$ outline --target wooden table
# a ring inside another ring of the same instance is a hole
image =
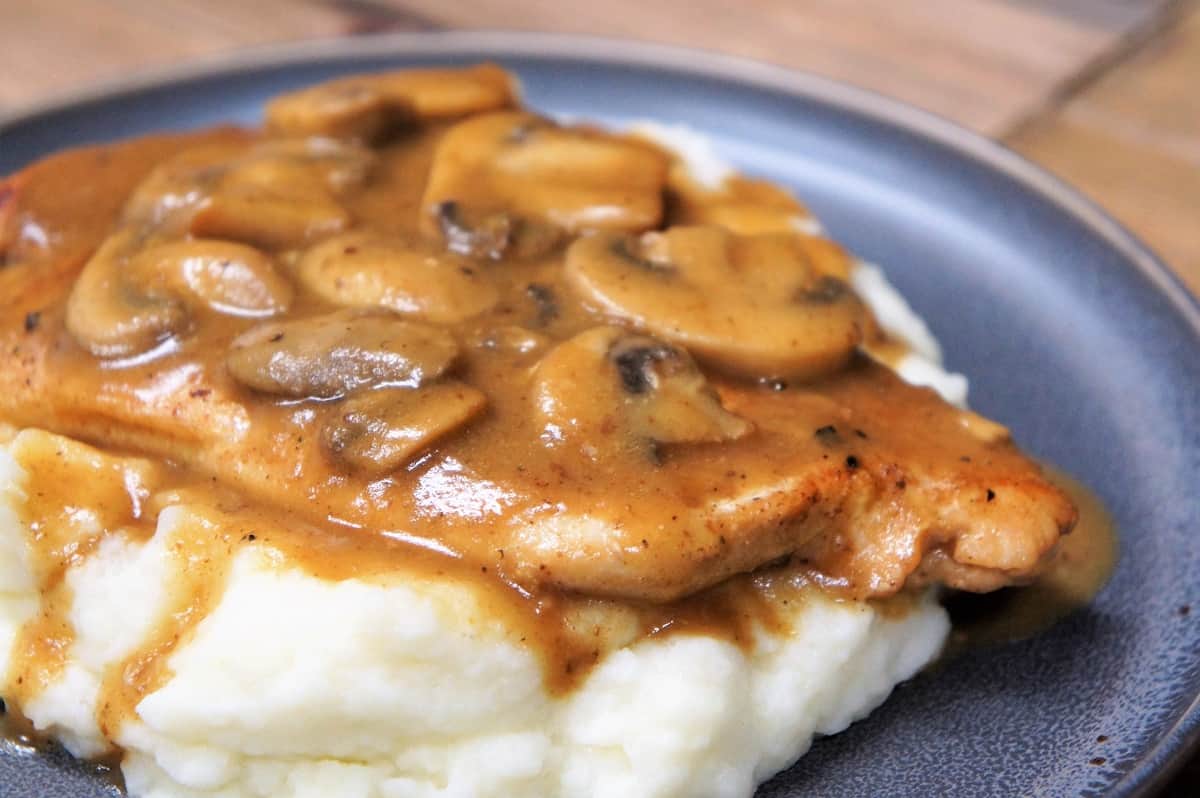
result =
[[[1089,194],[1155,248],[1196,292],[1200,293],[1200,0],[671,0],[457,0],[0,0],[0,109],[8,110],[93,81],[221,50],[269,42],[397,30],[498,27],[621,35],[716,49],[817,72],[885,93],[941,114],[1017,149]],[[1200,760],[1197,756],[1165,794],[1200,796]]]

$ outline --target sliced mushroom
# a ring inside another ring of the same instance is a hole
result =
[[[603,445],[624,449],[650,445],[730,441],[751,433],[753,424],[725,410],[717,395],[686,351],[661,340],[612,327],[599,327],[587,331],[555,347],[534,369],[535,404],[545,423],[545,437],[549,440],[577,439],[589,454],[596,454]]]
[[[277,97],[266,106],[266,122],[269,130],[291,136],[325,136],[373,141],[418,119],[438,119],[510,107],[515,101],[515,81],[509,73],[491,63],[463,69],[406,70],[381,74],[361,75],[338,79]]]
[[[252,145],[245,141],[229,141],[186,150],[160,164],[143,179],[126,202],[122,214],[122,222],[129,226],[158,232],[164,235],[181,235],[186,233],[196,208],[207,198],[216,184],[228,170],[230,163],[245,157]]]
[[[292,285],[276,270],[273,259],[251,246],[220,240],[190,239],[152,246],[130,258],[126,270],[128,280],[149,295],[191,297],[205,307],[221,314],[253,318],[274,316],[287,310],[293,297]]]
[[[518,98],[516,81],[512,74],[495,64],[483,63],[471,67],[452,69],[423,69],[403,70],[375,76],[376,86],[390,97],[403,97],[411,104],[420,119],[442,119],[512,107]]]
[[[485,409],[488,400],[481,391],[458,381],[436,383],[415,389],[389,388],[366,391],[347,399],[337,406],[334,414],[322,429],[322,443],[334,460],[371,475],[380,475],[397,470],[430,445],[467,425]]]
[[[502,213],[490,214],[472,223],[467,220],[457,202],[448,201],[440,204],[435,210],[439,228],[447,249],[453,252],[467,256],[488,258],[497,260],[503,257],[512,240],[514,223],[510,215]]]
[[[294,138],[290,139],[268,139],[255,146],[246,157],[236,164],[231,173],[234,179],[243,182],[265,182],[262,176],[252,181],[247,179],[257,167],[281,164],[303,167],[310,174],[319,177],[327,189],[336,193],[357,186],[367,179],[375,165],[377,157],[369,148],[350,142],[321,138]]]
[[[770,233],[815,232],[821,228],[809,211],[788,192],[772,183],[734,175],[727,177],[718,187],[707,187],[694,180],[681,163],[672,164],[668,182],[673,201],[671,219],[672,224],[693,225],[718,225],[736,234],[751,235]]]
[[[485,213],[473,219],[454,201],[446,201],[437,206],[434,211],[445,246],[452,252],[471,257],[499,260],[505,257],[530,258],[541,256],[555,249],[562,239],[562,231],[548,223],[519,218],[504,212]]]
[[[135,232],[126,230],[110,237],[86,263],[67,302],[66,326],[78,342],[95,355],[108,358],[132,356],[150,350],[161,341],[185,331],[193,314],[203,311],[246,317],[268,317],[287,310],[292,298],[292,287],[275,269],[272,259],[249,246],[220,241],[194,240],[171,242],[139,250]]]
[[[225,362],[230,373],[241,384],[261,392],[289,398],[335,398],[365,387],[392,386],[415,388],[438,377],[447,370],[458,355],[458,345],[447,331],[427,325],[405,320],[391,313],[374,311],[341,311],[321,316],[260,326],[236,338]]]
[[[664,154],[647,144],[589,129],[564,127],[524,112],[499,112],[473,117],[455,125],[439,141],[422,203],[422,224],[428,233],[445,235],[450,246],[460,242],[452,225],[447,229],[446,212],[449,207],[472,228],[492,216],[548,223],[569,232],[591,229],[638,231],[655,228],[662,219],[662,194],[667,166]]]
[[[800,232],[814,234],[820,232],[820,225],[807,208],[785,189],[768,181],[749,178],[735,173],[713,149],[711,142],[691,131],[652,123],[638,123],[630,129],[634,136],[662,149],[669,161],[667,184],[668,225],[717,225],[742,235]]]
[[[649,233],[639,238],[615,235],[596,235],[578,239],[567,252],[566,277],[575,292],[607,313],[625,319],[657,335],[688,348],[703,361],[735,374],[758,378],[811,378],[843,366],[862,339],[867,310],[846,282],[842,262],[830,257],[827,247],[799,234],[734,235],[719,227],[674,227],[663,233]]]
[[[162,341],[186,328],[188,318],[187,309],[179,297],[146,295],[124,278],[122,268],[135,247],[135,236],[130,230],[111,235],[87,261],[73,287],[66,306],[65,325],[77,342],[97,357],[110,358],[126,357],[146,352]]]
[[[372,160],[369,152],[345,143],[315,139],[304,141],[268,142],[228,170],[193,216],[190,232],[195,235],[228,238],[271,248],[291,247],[342,231],[350,223],[350,215],[337,199],[336,192],[363,179]]]
[[[365,148],[345,142],[322,139],[270,140],[255,144],[231,143],[184,152],[156,169],[136,190],[124,210],[125,223],[165,236],[189,234],[203,237],[226,238],[270,248],[285,248],[342,230],[349,224],[350,216],[337,198],[340,192],[365,180],[375,156]]]
[[[454,323],[479,314],[493,307],[499,298],[498,290],[482,269],[446,253],[431,251],[428,246],[414,239],[363,232],[353,232],[334,237],[312,247],[302,255],[296,266],[297,277],[308,290],[329,301],[346,307],[380,307],[438,323]]]
[[[368,142],[376,141],[392,131],[412,123],[416,114],[407,100],[388,97],[368,78],[333,81],[278,96],[268,103],[265,110],[266,127],[271,132],[288,136],[315,136],[350,139]]]
[[[753,425],[723,409],[716,394],[686,351],[650,337],[625,335],[615,340],[608,353],[608,358],[615,367],[626,396],[640,398],[629,403],[631,426],[636,433],[661,443],[715,442],[736,439],[749,433]]]
[[[280,249],[298,245],[340,232],[349,226],[350,216],[342,206],[327,196],[278,193],[253,188],[249,190],[223,190],[215,194],[199,208],[192,220],[190,231],[197,236],[226,238],[250,243],[272,249]]]

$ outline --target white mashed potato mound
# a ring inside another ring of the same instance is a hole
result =
[[[169,681],[138,703],[136,716],[113,731],[130,795],[154,798],[747,798],[760,783],[801,757],[816,735],[834,734],[867,714],[938,654],[950,629],[946,614],[928,594],[907,612],[881,612],[869,605],[817,597],[789,605],[791,633],[761,631],[748,649],[701,633],[645,638],[606,656],[577,687],[560,695],[547,690],[540,659],[485,609],[468,586],[418,577],[388,583],[319,579],[290,564],[278,551],[261,541],[238,548],[221,600],[168,657]],[[96,755],[110,747],[97,726],[97,701],[104,672],[137,649],[167,611],[166,593],[179,565],[169,554],[177,535],[194,533],[196,508],[178,504],[160,513],[154,535],[142,543],[121,535],[106,538],[94,554],[68,572],[75,636],[62,677],[22,709],[32,722],[80,756]],[[28,429],[0,449],[0,665],[7,668],[16,635],[38,606],[21,513],[29,477],[18,463],[22,446],[44,444],[47,433]],[[966,380],[942,370],[937,342],[876,267],[859,264],[853,282],[889,332],[907,342],[914,352],[898,369],[907,380],[932,386],[953,402],[965,402]],[[719,183],[729,172],[700,136],[675,128],[658,128],[653,137],[677,145],[701,180]],[[75,456],[107,457],[78,443],[54,441]]]
[[[941,347],[922,319],[888,280],[880,267],[863,261],[856,261],[851,272],[851,281],[855,290],[870,307],[880,325],[886,333],[904,343],[910,349],[895,366],[896,372],[909,383],[932,388],[946,401],[961,408],[967,406],[968,380],[963,375],[946,371],[942,364]]]
[[[867,605],[817,598],[794,605],[791,635],[762,634],[749,652],[721,639],[683,634],[641,641],[607,656],[578,687],[560,696],[547,692],[541,662],[478,604],[470,587],[418,578],[394,584],[322,580],[290,565],[268,544],[254,544],[236,554],[223,598],[167,661],[173,677],[137,705],[137,717],[115,731],[130,794],[150,798],[392,798],[558,796],[574,798],[746,798],[758,784],[802,755],[815,735],[836,733],[880,704],[897,683],[910,677],[938,653],[949,628],[945,613],[928,597],[906,614],[883,614]],[[179,504],[161,512],[154,535],[143,544],[112,536],[68,576],[74,595],[71,619],[77,633],[62,678],[23,708],[32,722],[80,755],[97,755],[109,747],[95,724],[101,674],[137,648],[165,610],[164,588],[175,577],[169,553],[176,537],[195,529],[191,508]],[[29,429],[0,452],[0,470],[9,488],[0,507],[0,548],[12,555],[0,575],[0,651],[6,652],[37,599],[20,555],[29,532],[20,521],[26,475],[18,463],[21,447],[44,445],[49,433]],[[81,444],[55,439],[70,457],[86,450]]]

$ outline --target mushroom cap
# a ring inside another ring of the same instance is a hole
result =
[[[336,398],[367,387],[387,386],[416,387],[437,378],[449,368],[460,352],[456,340],[447,331],[381,311],[343,311],[298,320],[261,325],[234,339],[225,363],[234,380],[259,392],[290,398]]]
[[[126,270],[129,281],[140,286],[147,294],[180,297],[186,304],[222,314],[250,318],[268,317],[287,312],[293,297],[293,286],[276,268],[272,258],[254,247],[229,241],[204,239],[189,239],[162,243],[144,249],[130,258]]]
[[[114,234],[105,240],[85,264],[71,291],[66,305],[65,326],[78,343],[99,358],[122,358],[137,355],[152,349],[158,344],[184,329],[188,322],[188,313],[182,299],[168,294],[152,295],[145,294],[122,273],[126,260],[135,249],[136,236],[132,231],[126,230]]]
[[[812,378],[844,366],[862,339],[867,310],[843,278],[848,268],[822,241],[791,232],[741,236],[715,226],[682,226],[639,237],[601,234],[580,238],[567,250],[566,280],[583,299],[603,312],[685,347],[704,362],[733,374],[754,378]]]
[[[363,232],[351,232],[328,239],[306,250],[296,265],[296,276],[304,287],[328,301],[347,307],[381,307],[406,315],[438,323],[454,323],[477,315],[493,307],[499,299],[499,291],[482,269],[470,266],[460,258],[449,253],[432,251],[428,246],[410,238]]]
[[[543,439],[551,443],[576,440],[587,453],[598,456],[603,448],[653,450],[660,444],[709,443],[736,439],[752,432],[753,425],[724,409],[716,393],[686,351],[663,341],[617,327],[605,326],[589,329],[555,347],[535,367],[533,377],[534,405],[544,421]]]
[[[642,142],[591,129],[564,127],[527,112],[503,111],[474,116],[455,125],[439,141],[421,206],[423,228],[431,235],[441,234],[445,204],[451,203],[469,217],[500,213],[551,223],[570,233],[590,229],[642,231],[659,225],[663,210],[662,194],[666,179],[667,159],[659,150]]]
[[[494,64],[481,64],[470,68],[409,70],[341,78],[278,96],[268,103],[265,116],[268,131],[289,136],[325,136],[366,141],[374,141],[417,120],[451,117],[511,106],[515,99],[515,82],[511,75]]]
[[[486,394],[471,386],[453,379],[415,388],[384,388],[365,391],[343,400],[322,429],[322,441],[325,451],[334,461],[369,475],[383,475],[402,467],[423,450],[467,425],[485,410],[487,402]]]
[[[121,358],[142,354],[167,339],[185,332],[195,314],[207,312],[251,318],[269,317],[288,310],[293,294],[291,284],[276,271],[273,259],[253,247],[224,241],[194,239],[146,244],[134,230],[126,229],[109,237],[85,264],[67,302],[66,326],[78,343],[100,358]]]

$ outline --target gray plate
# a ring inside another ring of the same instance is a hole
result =
[[[880,262],[945,344],[950,366],[971,376],[974,407],[1009,424],[1024,447],[1082,477],[1107,501],[1120,525],[1123,555],[1115,576],[1093,605],[1035,640],[972,654],[900,688],[883,708],[845,733],[819,742],[798,765],[762,788],[760,796],[1133,795],[1150,791],[1198,735],[1200,676],[1200,501],[1200,307],[1141,244],[1077,194],[1004,149],[937,118],[873,95],[810,76],[712,54],[600,39],[522,34],[451,33],[390,36],[308,44],[268,50],[125,82],[0,122],[0,174],[62,147],[169,128],[186,128],[232,120],[254,122],[264,97],[339,73],[418,64],[497,60],[519,72],[534,107],[621,123],[642,117],[685,123],[709,135],[723,155],[743,169],[785,183],[807,201],[836,238],[862,256]],[[99,781],[62,757],[0,755],[0,795],[79,798],[106,794]]]

